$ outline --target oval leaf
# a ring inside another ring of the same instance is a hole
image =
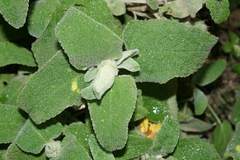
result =
[[[168,20],[151,20],[147,21],[133,21],[129,22],[124,31],[123,35],[124,41],[128,50],[135,49],[139,49],[139,56],[135,59],[139,64],[141,68],[139,73],[134,74],[136,80],[140,82],[152,82],[165,83],[169,80],[175,77],[185,77],[191,74],[197,70],[203,63],[207,57],[210,50],[217,40],[217,38],[202,30],[182,24]]]
[[[137,98],[137,89],[134,81],[131,76],[120,76],[116,78],[114,84],[110,90],[106,93],[100,101],[93,101],[89,103],[89,109],[92,122],[95,133],[97,138],[100,143],[105,149],[109,151],[113,151],[118,149],[122,149],[125,145],[127,140],[128,124],[132,116],[134,111]]]
[[[73,105],[80,105],[82,102],[81,98],[80,89],[84,88],[87,84],[85,83],[83,74],[74,70],[65,57],[62,52],[57,52],[50,61],[49,61],[40,69],[33,75],[29,79],[18,98],[18,104],[22,109],[28,113],[35,123],[39,124],[59,114],[66,108]]]
[[[107,27],[91,18],[84,13],[74,7],[70,7],[66,14],[61,20],[56,27],[55,31],[57,37],[65,51],[68,54],[71,64],[78,69],[85,69],[94,66],[98,65],[102,60],[109,59],[120,58],[122,50],[122,40],[112,31]]]
[[[203,113],[208,105],[208,100],[206,96],[202,91],[197,88],[194,88],[193,94],[194,98],[194,103],[195,113],[196,115],[200,115],[203,114]]]

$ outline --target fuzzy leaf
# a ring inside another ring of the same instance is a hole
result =
[[[40,153],[41,151],[44,147],[44,145],[60,135],[62,131],[62,125],[54,120],[47,121],[47,122],[40,125],[37,125],[33,123],[30,119],[28,119],[19,132],[15,140],[16,144],[24,151],[36,154]]]
[[[3,16],[6,21],[11,25],[16,28],[19,28],[23,26],[26,21],[27,14],[28,10],[28,6],[29,0],[1,0],[0,3],[0,12]]]
[[[201,86],[204,86],[209,84],[216,80],[222,73],[224,70],[226,66],[226,60],[222,59],[223,60],[218,60],[214,62],[208,64],[199,69],[193,76],[192,81],[197,84]]]
[[[73,135],[75,136],[77,141],[87,150],[89,149],[88,141],[89,137],[92,133],[93,132],[89,125],[78,122],[79,123],[74,123],[70,124],[66,129],[65,128],[64,135],[68,136],[69,135]]]
[[[197,88],[194,88],[193,94],[194,98],[194,103],[195,113],[196,115],[200,115],[203,114],[203,113],[208,105],[208,100],[206,96],[202,91]]]
[[[149,121],[157,123],[159,122],[163,122],[164,118],[168,116],[172,116],[170,110],[170,105],[168,102],[169,98],[173,96],[175,94],[176,88],[177,86],[176,81],[169,81],[169,82],[165,84],[147,83],[140,83],[138,84],[138,88],[142,89],[143,95],[143,102],[144,106],[148,111],[149,112],[147,116],[147,117],[149,120]]]
[[[19,76],[15,77],[10,81],[8,86],[0,93],[0,103],[8,104],[12,105],[16,105],[17,107],[17,98],[19,94],[19,92],[20,92],[27,81],[28,76]]]
[[[232,157],[234,157],[232,158],[236,160],[240,159],[240,135],[239,137],[240,133],[240,123],[237,123],[236,126],[235,133],[233,137],[229,143],[228,142],[227,150],[227,154],[231,156]]]
[[[56,8],[57,2],[56,0],[43,0],[39,1],[34,1],[32,4],[32,8],[31,13],[29,17],[29,22],[28,29],[30,34],[35,37],[40,37],[52,19],[54,13]]]
[[[96,21],[88,16],[82,12],[73,7],[70,7],[65,15],[61,20],[57,26],[55,30],[56,35],[59,41],[67,54],[68,54],[71,64],[78,69],[85,69],[94,66],[98,65],[102,60],[120,58],[122,50],[122,40],[112,31],[104,25]]]
[[[212,145],[207,142],[204,140],[197,138],[184,138],[179,140],[178,144],[172,156],[177,159],[182,159],[184,156],[184,159],[191,160],[195,159],[196,160],[205,160],[209,159],[214,160],[221,160],[220,156],[218,154]]]
[[[36,65],[35,61],[31,52],[24,48],[18,46],[12,43],[8,42],[1,42],[0,45],[0,57],[1,55],[0,63],[0,67],[5,66],[11,64],[20,64],[28,66],[36,66]]]
[[[26,120],[24,117],[26,114],[16,106],[8,105],[4,104],[0,104],[0,114],[1,112],[0,121],[0,143],[8,143],[13,142],[19,131],[22,127],[24,124]]]
[[[158,8],[159,4],[158,0],[146,0],[147,5],[152,9],[155,10],[159,9]]]
[[[169,154],[170,153],[172,153],[176,146],[177,145],[180,132],[179,124],[177,120],[173,118],[166,118],[163,122],[163,123],[160,130],[157,135],[157,137],[155,141],[154,145],[152,149],[153,149],[153,153],[160,154],[163,156],[165,156]]]
[[[64,138],[61,145],[61,148],[59,156],[57,156],[50,159],[53,160],[61,160],[65,159],[70,160],[76,160],[76,158],[79,159],[87,160],[91,160],[91,159],[87,152],[81,144],[77,142],[76,137],[72,135],[69,135]]]
[[[86,86],[86,84],[83,79],[84,77],[82,73],[75,71],[66,59],[62,52],[57,52],[50,61],[49,61],[40,69],[33,75],[29,79],[18,98],[18,103],[21,108],[28,113],[35,123],[39,124],[53,117],[54,117],[60,113],[66,108],[73,105],[80,105],[82,102],[80,92],[80,90]]]
[[[121,150],[120,150],[113,152],[117,160],[122,160],[131,159],[135,157],[137,157],[143,154],[149,150],[152,146],[153,144],[153,140],[149,138],[132,135],[130,135],[129,134],[128,139],[126,146]]]
[[[112,153],[110,152],[108,152],[102,148],[93,134],[89,137],[89,144],[91,151],[92,157],[93,155],[94,160],[115,160],[115,159]]]
[[[122,76],[116,77],[115,81],[111,89],[108,91],[106,93],[100,101],[96,100],[89,103],[89,109],[92,122],[95,133],[97,138],[99,142],[105,149],[109,151],[113,151],[118,149],[122,149],[126,143],[127,139],[128,124],[131,118],[135,108],[135,104],[137,99],[137,89],[134,81],[131,76],[124,75]]]
[[[206,2],[206,6],[210,11],[210,15],[211,15],[214,22],[219,24],[220,23],[227,19],[227,17],[228,17],[230,13],[229,6],[229,1],[227,0],[207,0]]]
[[[124,41],[128,50],[135,49],[139,49],[139,56],[135,60],[140,64],[141,68],[140,72],[133,74],[136,80],[140,82],[152,82],[165,83],[169,80],[175,77],[185,77],[191,74],[197,70],[203,63],[207,57],[210,50],[216,42],[217,38],[202,30],[169,20],[150,20],[148,21],[133,21],[129,22],[124,31],[123,35]]]
[[[193,19],[194,18],[196,17],[196,13],[201,9],[203,5],[205,0],[177,0],[175,1],[170,1],[166,3],[163,9],[166,9],[167,7],[167,14],[174,16],[172,17],[180,18],[184,18],[190,15]],[[163,11],[165,10],[161,10],[159,11]]]
[[[124,1],[120,0],[104,0],[107,2],[108,6],[113,14],[117,16],[119,16],[125,14],[126,10],[126,9]]]
[[[12,143],[8,148],[6,153],[3,158],[5,160],[17,160],[21,159],[24,160],[22,159],[29,160],[46,160],[46,158],[45,154],[39,154],[37,155],[29,153],[24,152],[14,143]]]

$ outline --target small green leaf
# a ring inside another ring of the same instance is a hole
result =
[[[222,46],[223,51],[227,53],[230,53],[232,50],[233,45],[232,42],[228,41],[226,41]]]
[[[20,64],[28,66],[32,66],[35,67],[36,65],[36,63],[31,52],[24,48],[18,46],[12,43],[8,42],[1,42],[0,45],[0,57],[1,55],[0,63],[0,67],[5,66],[11,64]]]
[[[1,72],[0,77],[0,92],[1,92],[7,87],[9,82],[14,76],[9,74],[2,74]],[[3,103],[5,101],[0,100],[0,103]]]
[[[229,1],[227,0],[207,0],[206,3],[206,7],[210,10],[210,14],[214,22],[219,24],[225,20],[226,20],[230,13],[229,8]]]
[[[121,0],[104,0],[107,2],[108,6],[113,14],[117,16],[119,16],[125,14],[126,11],[125,2]]]
[[[19,130],[21,129],[24,124],[26,120],[24,117],[26,116],[26,114],[16,106],[8,105],[4,104],[0,104],[0,112],[2,116],[0,116],[0,143],[8,143],[13,142],[15,138],[18,134]]]
[[[24,151],[36,154],[40,153],[41,151],[44,147],[44,145],[60,135],[62,131],[62,125],[54,120],[47,121],[47,122],[40,125],[37,125],[33,123],[30,119],[28,119],[19,132],[15,140],[16,144]]]
[[[74,160],[78,159],[85,160],[92,160],[89,155],[88,153],[81,144],[77,142],[76,137],[72,135],[69,135],[64,138],[61,144],[61,148],[59,156],[57,156],[50,159],[53,160]]]
[[[184,18],[190,15],[192,18],[196,17],[196,13],[201,9],[204,3],[204,1],[202,0],[180,0],[176,1],[171,1],[167,2],[164,6],[165,11],[167,7],[167,14],[169,14],[173,16],[173,17],[180,18]]]
[[[203,63],[207,57],[210,50],[217,40],[217,38],[202,30],[169,20],[150,20],[148,21],[133,21],[129,22],[125,29],[123,33],[123,37],[127,50],[135,49],[139,49],[139,56],[135,59],[139,64],[141,66],[141,70],[138,72],[133,74],[137,82],[150,82],[165,83],[171,79],[175,77],[185,77],[191,74],[197,70]]]
[[[204,140],[197,138],[184,138],[179,140],[178,144],[172,156],[177,159],[183,159],[183,157],[187,160],[221,160],[220,156],[218,154],[212,145],[207,142]]]
[[[55,30],[54,30],[57,23],[57,15],[52,16],[52,20],[49,24],[45,30],[37,40],[33,43],[32,44],[32,50],[36,59],[36,61],[38,64],[38,68],[40,68],[55,55],[56,52],[61,49],[61,48],[55,35]]]
[[[229,143],[228,142],[227,150],[227,154],[231,156],[232,157],[234,157],[232,158],[236,160],[240,159],[240,135],[239,137],[240,133],[240,123],[237,123],[236,126],[235,133],[233,137]]]
[[[197,84],[201,86],[204,86],[209,84],[216,80],[222,73],[224,70],[226,66],[226,61],[225,59],[221,59],[211,63],[207,64],[198,70],[193,76],[192,81]]]
[[[82,73],[74,70],[65,57],[62,52],[57,52],[50,61],[49,61],[40,69],[33,75],[29,79],[18,98],[18,103],[21,108],[28,113],[35,123],[39,124],[53,117],[54,117],[60,113],[66,108],[70,106],[76,105],[80,105],[82,103],[80,90],[87,85],[83,79],[84,77]]]
[[[203,114],[203,113],[208,105],[208,100],[204,93],[200,90],[198,88],[194,88],[193,94],[194,98],[194,103],[195,113],[196,115],[200,115]]]
[[[128,124],[130,120],[135,109],[135,105],[137,98],[137,89],[134,81],[131,76],[124,75],[122,76],[116,77],[115,81],[111,89],[106,92],[106,93],[100,101],[96,100],[94,101],[90,101],[89,105],[89,109],[92,122],[95,133],[97,138],[99,142],[105,149],[109,151],[113,151],[118,149],[122,149],[125,146],[127,139]]]
[[[73,7],[70,7],[65,15],[58,24],[55,30],[56,35],[62,46],[69,57],[71,64],[78,69],[82,70],[90,67],[98,65],[102,60],[120,58],[122,50],[122,41],[117,35],[104,25],[96,21],[88,16],[82,12]]]
[[[10,81],[8,86],[0,93],[0,102],[5,104],[16,105],[17,105],[17,98],[19,94],[19,93],[22,89],[26,82],[28,77],[26,76],[19,76],[15,77]]]
[[[152,151],[151,153],[158,154],[165,156],[169,154],[170,153],[172,153],[176,146],[178,142],[180,132],[179,123],[176,119],[172,118],[166,118],[163,122],[160,130],[157,135],[155,142],[153,146]]]
[[[135,157],[137,157],[145,153],[151,148],[153,144],[153,140],[149,138],[132,135],[130,135],[129,134],[128,139],[126,146],[121,150],[118,150],[113,152],[114,155],[117,160],[122,160],[131,159]]]
[[[175,95],[176,88],[176,84],[175,81],[169,81],[168,83],[161,85],[162,84],[152,83],[140,83],[138,84],[138,88],[142,89],[143,95],[143,100],[144,106],[148,111],[149,112],[147,116],[147,117],[149,120],[149,121],[158,123],[159,122],[163,122],[164,118],[168,116],[172,116],[170,112],[170,104],[168,103],[169,99],[170,98],[174,95]]]
[[[39,1],[34,1],[32,4],[31,13],[29,17],[28,29],[30,34],[35,37],[40,37],[52,19],[54,13],[56,8],[57,2],[56,0],[43,0]]]
[[[143,103],[143,99],[142,92],[141,90],[138,90],[138,94],[137,99],[136,108],[131,119],[132,122],[139,120],[147,116],[148,112],[148,110],[144,107]]]
[[[237,96],[237,99],[234,105],[233,112],[232,111],[232,116],[231,120],[234,125],[236,125],[239,121],[240,123],[240,89],[237,93],[236,98]]]
[[[204,132],[212,128],[213,126],[214,125],[205,122],[196,118],[193,118],[192,116],[185,114],[181,112],[179,112],[179,116],[180,126],[181,130],[189,132]]]
[[[228,142],[231,140],[233,133],[230,123],[226,121],[225,121],[222,123],[217,125],[215,129],[213,135],[214,133],[213,137],[214,139],[213,143],[215,148],[221,157],[225,153],[227,146]]]
[[[45,154],[39,154],[37,155],[29,153],[24,152],[14,143],[12,143],[8,148],[6,153],[3,157],[4,160],[20,160],[18,159],[27,160],[46,160],[46,158]]]
[[[3,16],[6,21],[11,25],[16,28],[20,28],[21,27],[25,24],[28,10],[28,6],[29,0],[1,0],[0,3],[0,12]]]
[[[89,149],[88,141],[89,137],[92,133],[93,132],[89,125],[78,122],[79,123],[73,123],[68,126],[64,131],[64,135],[68,136],[69,135],[74,135],[79,143],[87,150]]]
[[[107,151],[102,148],[93,134],[89,137],[89,144],[91,152],[92,155],[94,160],[115,160],[115,159],[112,153]]]
[[[158,8],[159,4],[158,0],[146,0],[147,5],[152,9],[155,10],[159,9]]]

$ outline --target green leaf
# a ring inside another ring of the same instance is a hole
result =
[[[11,0],[1,0],[0,3],[0,12],[3,16],[6,21],[11,25],[16,28],[18,28],[22,27],[25,23],[27,15],[28,10],[28,6],[29,0],[17,0],[19,1]]]
[[[143,99],[142,92],[141,90],[138,90],[137,100],[136,104],[136,108],[131,119],[131,123],[132,122],[142,119],[142,118],[146,117],[147,113],[148,115],[148,110],[144,107],[143,103]]]
[[[224,70],[226,66],[226,61],[225,59],[221,59],[211,63],[207,64],[198,70],[193,76],[192,81],[197,84],[201,86],[204,86],[209,84],[216,80],[222,73]]]
[[[213,143],[215,148],[219,154],[219,155],[223,157],[224,152],[225,153],[227,146],[228,142],[231,140],[233,133],[231,126],[231,124],[229,122],[225,121],[222,123],[217,125],[215,129],[213,134],[214,138],[213,136],[214,140]]]
[[[0,92],[2,92],[7,86],[9,82],[14,76],[9,74],[0,74]],[[1,103],[2,103],[1,99],[0,102]]]
[[[226,43],[223,43],[222,47],[223,51],[227,53],[231,53],[232,49],[233,49],[233,45],[232,42],[228,41],[224,42]]]
[[[51,158],[51,160],[65,160],[63,159],[72,160],[80,159],[87,160],[92,160],[85,149],[84,148],[81,144],[77,142],[76,137],[72,135],[69,135],[64,138],[61,145],[61,148],[59,156]]]
[[[129,22],[124,31],[123,36],[126,47],[128,50],[135,49],[139,49],[139,56],[135,59],[141,67],[140,72],[133,74],[138,82],[150,82],[165,83],[169,80],[175,77],[185,77],[191,74],[197,70],[203,63],[207,57],[210,50],[217,40],[217,38],[202,30],[169,20],[150,20],[148,21],[133,21]]]
[[[164,9],[168,7],[167,14],[174,16],[172,17],[180,18],[184,18],[190,15],[192,18],[196,17],[196,13],[201,9],[204,3],[204,0],[179,0],[175,1],[171,1],[167,2],[164,6]],[[164,12],[164,10],[159,10],[162,11]]]
[[[28,113],[35,123],[39,124],[53,117],[54,117],[60,113],[66,108],[73,105],[79,105],[82,103],[80,91],[82,88],[86,87],[86,83],[84,81],[84,77],[82,73],[75,71],[66,59],[62,52],[57,52],[50,61],[49,61],[33,75],[29,79],[18,98],[18,103],[21,108]]]
[[[229,1],[227,0],[207,0],[206,3],[206,7],[210,10],[210,14],[214,22],[219,24],[225,20],[227,19],[230,14],[229,7]]]
[[[15,77],[10,81],[8,86],[0,93],[0,102],[6,104],[17,105],[17,98],[19,94],[19,93],[22,89],[26,82],[28,77],[26,76],[18,76],[16,77]]]
[[[55,35],[55,30],[54,30],[57,23],[57,19],[56,15],[54,16],[53,16],[52,20],[47,27],[41,36],[33,43],[32,44],[32,50],[36,59],[37,64],[38,62],[38,67],[41,68],[46,62],[52,58],[57,51],[61,49],[61,48]]]
[[[5,66],[11,64],[20,64],[28,66],[36,66],[36,65],[35,61],[31,52],[24,48],[18,46],[12,43],[8,42],[1,42],[0,45],[0,57],[1,55],[0,63],[0,67]]]
[[[14,143],[12,143],[8,148],[6,154],[4,156],[4,160],[17,160],[21,159],[24,160],[22,159],[29,160],[46,160],[46,158],[45,154],[40,154],[36,155],[29,153],[24,152]]]
[[[26,116],[26,114],[16,106],[8,105],[4,104],[0,104],[0,114],[1,112],[0,121],[0,143],[8,143],[13,142],[15,138],[18,134],[19,130],[21,129],[24,124],[26,120],[24,117]]]
[[[116,77],[115,81],[111,89],[108,91],[106,93],[100,101],[96,100],[94,101],[90,101],[89,105],[89,109],[93,127],[97,138],[99,142],[105,149],[109,151],[113,151],[118,149],[122,149],[125,146],[127,139],[128,124],[131,118],[134,111],[137,98],[137,89],[134,81],[131,76],[124,75],[122,76]]]
[[[169,154],[170,153],[172,153],[176,146],[178,142],[180,132],[179,123],[176,119],[172,118],[166,118],[163,122],[160,130],[157,135],[156,139],[153,146],[152,151],[151,153],[155,154],[159,154],[163,156],[165,156]]]
[[[91,152],[92,155],[94,160],[115,160],[115,159],[112,153],[108,152],[102,148],[93,134],[89,137],[89,144]]]
[[[208,100],[204,93],[200,90],[198,88],[194,88],[193,93],[194,99],[194,103],[195,113],[196,115],[200,115],[203,114],[203,113],[208,105]]]
[[[147,5],[152,9],[155,10],[159,9],[158,8],[159,4],[158,0],[146,0]]]
[[[240,63],[235,63],[237,64],[232,64],[232,66],[231,66],[234,71],[238,74],[240,75]]]
[[[113,14],[116,16],[119,16],[125,14],[126,11],[125,2],[121,0],[104,0],[107,2],[108,6]]]
[[[213,126],[214,125],[205,122],[196,118],[193,118],[192,116],[185,114],[181,112],[179,112],[179,118],[180,126],[181,130],[189,132],[204,132],[212,128]]]
[[[231,156],[232,157],[234,157],[232,158],[236,160],[240,159],[240,135],[239,137],[240,133],[240,123],[237,123],[236,126],[235,133],[233,137],[229,143],[228,142],[227,150],[227,154]]]
[[[122,50],[122,41],[117,35],[104,25],[96,21],[88,16],[82,12],[73,7],[70,7],[64,16],[58,24],[55,30],[56,35],[62,46],[69,57],[71,64],[78,69],[85,69],[94,66],[98,65],[102,60],[109,59],[120,58]]]
[[[87,150],[89,149],[88,141],[89,137],[92,133],[93,132],[89,125],[78,122],[79,123],[73,123],[68,126],[64,131],[64,135],[68,136],[69,135],[74,135],[79,143]]]
[[[174,95],[175,95],[176,89],[177,86],[176,81],[169,81],[168,83],[161,85],[162,84],[152,83],[140,83],[138,84],[138,88],[142,89],[143,95],[143,104],[146,109],[147,109],[149,113],[148,113],[147,117],[149,120],[149,121],[158,123],[159,122],[163,122],[164,118],[168,116],[172,116],[170,110],[171,105],[168,103],[170,98]]]
[[[54,120],[50,120],[45,123],[38,125],[34,124],[30,119],[28,119],[19,132],[15,140],[16,144],[24,151],[36,154],[40,153],[41,151],[44,147],[44,145],[60,135],[62,131],[62,125],[56,121]]]
[[[111,6],[110,6],[108,7],[105,1],[108,1],[106,0],[90,0],[92,1],[86,0],[79,0],[75,2],[78,3],[80,3],[80,5],[78,8],[75,4],[75,7],[82,11],[90,17],[95,20],[105,25],[110,29],[115,32],[118,36],[121,36],[122,32],[121,27],[120,27],[117,25],[115,20],[116,20],[112,14],[111,10],[110,12]],[[124,13],[125,11],[125,3],[121,1],[118,3],[120,4],[116,3],[117,7],[115,7],[113,12],[120,12],[124,9]],[[115,1],[117,0],[112,0]],[[81,3],[79,2],[82,1]],[[122,7],[124,8],[120,8],[121,7]],[[81,5],[82,3],[82,7]],[[110,7],[110,9],[108,8]],[[118,13],[120,14],[122,13]]]
[[[179,140],[178,144],[172,156],[177,159],[182,159],[184,156],[184,159],[189,160],[221,160],[220,156],[218,154],[212,145],[207,142],[204,140],[197,138],[184,138]]]
[[[153,144],[153,140],[149,138],[132,135],[130,135],[129,134],[128,139],[126,146],[121,150],[118,150],[113,152],[114,155],[117,160],[124,160],[129,159],[140,156],[141,155],[145,153],[151,148]]]
[[[42,0],[40,1],[36,1],[32,3],[32,8],[31,13],[29,17],[28,29],[30,34],[35,37],[40,37],[52,19],[54,13],[56,8],[57,2],[56,0]]]
[[[239,121],[240,123],[240,91],[239,89],[236,95],[237,100],[236,101],[234,105],[234,106],[231,119],[232,122],[235,126]]]

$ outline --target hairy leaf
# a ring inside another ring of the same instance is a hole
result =
[[[79,105],[82,103],[81,96],[80,92],[86,85],[83,74],[74,70],[65,57],[62,52],[57,52],[50,61],[49,61],[40,69],[33,75],[29,79],[18,98],[18,103],[21,108],[28,113],[35,123],[39,124],[53,117],[54,117],[60,113],[66,108],[73,105]]]
[[[0,12],[3,16],[6,21],[11,25],[16,28],[19,28],[23,26],[26,21],[27,14],[28,10],[28,6],[29,0],[1,0],[0,3]]]
[[[202,30],[182,24],[168,20],[151,20],[147,21],[133,21],[129,22],[124,31],[123,36],[127,49],[139,49],[139,56],[135,59],[141,67],[140,72],[133,74],[136,80],[140,82],[152,82],[165,83],[169,80],[175,77],[185,77],[191,74],[197,70],[203,63],[207,57],[210,50],[217,40],[217,38]]]
[[[62,46],[69,57],[71,64],[78,69],[82,70],[90,67],[98,65],[102,60],[120,58],[122,50],[122,40],[112,31],[104,25],[96,21],[88,16],[82,12],[73,7],[70,7],[65,15],[61,20],[57,26],[55,30],[56,35]]]
[[[12,43],[8,42],[1,42],[0,45],[0,57],[1,55],[0,63],[0,67],[5,66],[11,64],[20,64],[28,66],[36,66],[36,65],[35,61],[31,52],[26,49],[22,47],[20,47]]]
[[[97,138],[99,142],[105,149],[109,151],[113,151],[118,149],[122,149],[126,143],[127,139],[128,124],[131,118],[135,108],[135,104],[137,99],[137,89],[134,81],[131,76],[124,75],[122,76],[116,77],[115,81],[111,89],[108,91],[106,93],[101,100],[97,100],[89,102],[89,109],[92,122],[95,133]]]

